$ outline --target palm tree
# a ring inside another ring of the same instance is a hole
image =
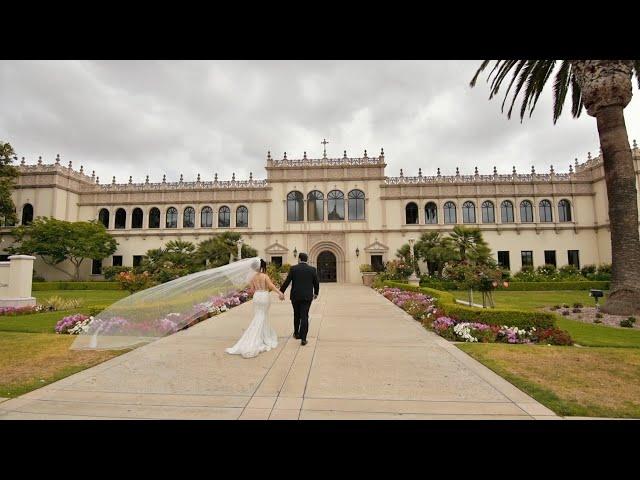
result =
[[[414,250],[417,257],[425,261],[430,274],[436,273],[440,274],[444,263],[457,259],[458,255],[453,246],[452,238],[448,237],[443,237],[440,232],[431,231],[423,233],[414,246]]]
[[[487,243],[483,238],[482,234],[479,228],[468,228],[458,225],[454,227],[453,231],[450,235],[454,245],[458,250],[461,260],[468,260],[480,263],[485,263],[489,260],[491,251]]]
[[[487,79],[493,77],[490,87],[490,99],[496,95],[510,72],[511,76],[502,105],[502,112],[512,86],[516,86],[508,113],[509,119],[517,97],[524,87],[520,116],[522,121],[527,110],[531,117],[540,94],[558,63],[559,67],[554,79],[554,125],[561,114],[570,87],[572,96],[572,115],[577,118],[585,107],[588,115],[596,118],[603,159],[608,200],[612,253],[612,277],[610,293],[602,308],[604,312],[623,315],[640,314],[640,243],[637,196],[634,166],[624,119],[623,111],[632,98],[632,78],[635,73],[640,89],[640,60],[497,60]],[[484,60],[471,81],[471,87],[475,86],[478,76],[489,64],[491,60]]]

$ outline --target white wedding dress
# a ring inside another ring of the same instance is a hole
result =
[[[277,333],[271,326],[268,321],[268,316],[270,305],[270,296],[269,287],[266,279],[261,274],[257,274],[252,283],[256,289],[253,297],[254,317],[250,324],[236,344],[232,347],[225,350],[228,354],[238,354],[245,358],[252,358],[263,352],[267,351],[277,347]]]

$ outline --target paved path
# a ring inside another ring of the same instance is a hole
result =
[[[321,285],[321,297],[312,306],[308,344],[303,347],[293,337],[290,302],[278,302],[274,294],[270,320],[280,336],[278,348],[250,360],[225,354],[224,348],[231,346],[250,322],[252,305],[246,304],[190,328],[15,399],[0,403],[0,419],[76,418],[129,419],[543,419],[558,418],[548,409],[443,339],[425,329],[401,310],[372,290],[360,285]]]

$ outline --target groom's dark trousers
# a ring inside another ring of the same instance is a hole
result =
[[[312,267],[305,263],[299,263],[291,268],[286,279],[280,289],[283,294],[291,283],[292,285],[290,296],[294,313],[294,332],[299,336],[301,340],[306,340],[309,324],[308,317],[311,304],[314,298],[319,292],[319,282],[316,268]]]

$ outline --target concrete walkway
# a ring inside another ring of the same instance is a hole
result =
[[[273,296],[270,321],[280,336],[278,348],[251,360],[225,354],[224,349],[234,344],[251,319],[252,304],[246,304],[190,328],[15,399],[0,403],[0,419],[287,419],[557,419],[554,413],[440,337],[428,331],[397,307],[370,289],[355,285],[323,285],[320,297],[312,306],[308,344],[303,347],[293,337],[290,302],[280,302]]]

